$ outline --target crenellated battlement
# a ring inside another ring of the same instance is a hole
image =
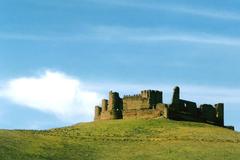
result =
[[[133,95],[124,95],[123,99],[141,99],[142,98],[141,94],[137,94]]]

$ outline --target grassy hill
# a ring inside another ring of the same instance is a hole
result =
[[[94,160],[98,159],[103,160],[144,160],[146,159],[157,160],[235,160],[240,159],[240,134],[230,130],[206,124],[189,122],[184,122],[172,121],[164,119],[154,120],[125,120],[107,121],[87,123],[83,123],[68,127],[43,131],[16,131],[0,130],[0,160],[85,160]]]

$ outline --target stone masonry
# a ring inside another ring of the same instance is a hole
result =
[[[167,104],[163,103],[163,94],[161,91],[153,90],[147,90],[141,91],[141,93],[136,95],[130,96],[125,96],[122,98],[120,98],[119,93],[110,91],[109,94],[109,100],[103,99],[101,107],[96,105],[95,110],[95,121],[100,120],[127,119],[135,119],[144,118],[148,119],[157,118],[166,118],[175,120],[179,120],[199,122],[203,122],[212,124],[220,126],[224,126],[224,103],[219,103],[214,105],[208,104],[203,104],[198,107],[196,103],[190,101],[184,100],[180,98],[180,88],[175,86],[174,90],[171,104]]]

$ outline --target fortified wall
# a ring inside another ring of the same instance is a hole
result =
[[[196,103],[191,101],[184,100],[180,98],[180,88],[175,86],[174,90],[171,104],[167,104],[163,103],[163,94],[161,91],[153,90],[145,90],[140,92],[142,93],[135,95],[127,95],[120,99],[119,93],[110,91],[109,94],[109,100],[105,99],[102,100],[102,106],[95,106],[95,121],[100,120],[126,119],[130,119],[132,118],[136,119],[141,118],[148,118],[146,119],[155,118],[159,118],[161,117],[176,120],[181,120],[199,122],[203,122],[212,124],[220,126],[224,126],[224,103],[218,103],[214,105],[208,104],[203,104],[198,107]]]

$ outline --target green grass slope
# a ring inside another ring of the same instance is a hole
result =
[[[154,160],[227,160],[236,160],[240,159],[240,134],[230,130],[206,124],[189,122],[184,122],[172,121],[164,119],[156,119],[154,120],[126,120],[106,121],[87,123],[82,123],[74,126],[62,128],[43,131],[14,131],[0,130],[0,160],[86,160],[143,160],[147,159]]]

